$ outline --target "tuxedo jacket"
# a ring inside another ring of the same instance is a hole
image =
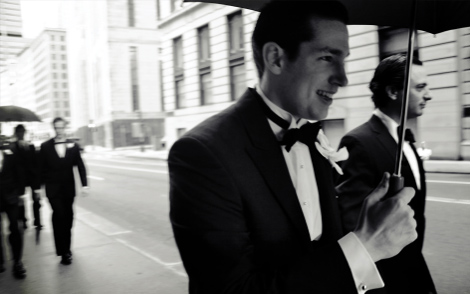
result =
[[[75,182],[74,178],[73,167],[77,165],[82,186],[87,186],[86,168],[81,157],[78,145],[72,141],[67,141],[65,155],[62,159],[56,151],[54,139],[51,139],[41,144],[39,159],[40,182],[45,184],[46,192],[47,197],[51,198],[60,197],[75,197]]]
[[[19,162],[18,156],[10,150],[0,150],[3,154],[3,162],[0,168],[0,211],[2,211],[4,205],[13,205],[18,204],[19,196],[24,195],[24,173]]]
[[[26,146],[21,146],[17,140],[16,142],[12,143],[12,151],[17,154],[20,163],[23,169],[25,182],[25,186],[29,186],[33,189],[39,189],[40,187],[39,180],[39,176],[37,166],[37,157],[36,150],[34,145],[30,144]]]
[[[263,111],[261,99],[254,89],[248,89],[238,102],[224,111],[208,119],[188,132],[173,145],[169,154],[170,194],[170,217],[176,242],[189,278],[189,293],[234,293],[238,294],[277,293],[313,294],[318,293],[357,293],[348,264],[337,241],[343,236],[334,190],[331,165],[316,151],[311,153],[319,189],[323,226],[322,238],[318,241],[311,241],[306,223],[279,143],[276,139]]]
[[[340,207],[343,225],[345,232],[354,230],[364,199],[377,187],[385,171],[393,174],[394,170],[397,144],[386,127],[378,117],[373,115],[370,120],[346,134],[340,142],[339,148],[346,147],[349,153],[349,158],[341,164],[344,174],[338,179],[336,188]],[[385,284],[385,288],[368,292],[369,293],[428,293],[435,290],[429,271],[422,254],[425,226],[425,203],[426,189],[425,174],[422,162],[412,145],[419,166],[421,191],[417,189],[417,185],[409,164],[405,156],[403,156],[402,171],[405,186],[414,188],[417,192],[409,204],[414,211],[414,217],[416,219],[418,239],[404,248],[397,256],[378,262],[377,265]]]

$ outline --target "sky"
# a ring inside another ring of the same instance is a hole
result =
[[[32,39],[39,35],[44,28],[58,28],[59,19],[58,12],[57,8],[60,1],[71,1],[69,0],[20,0],[22,16],[23,26],[23,37]]]

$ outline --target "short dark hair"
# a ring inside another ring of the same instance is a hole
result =
[[[14,133],[17,134],[20,132],[25,132],[26,130],[24,126],[25,125],[19,124],[14,128]]]
[[[272,1],[265,5],[261,10],[252,37],[252,47],[254,60],[258,71],[259,78],[261,78],[264,71],[264,66],[262,50],[264,45],[268,42],[274,42],[280,46],[286,53],[289,60],[295,60],[298,55],[299,46],[303,42],[312,40],[314,37],[314,32],[311,28],[310,21],[312,16],[321,18],[339,20],[347,25],[348,17],[346,9],[340,2],[334,1]]]
[[[53,119],[52,124],[54,128],[55,126],[55,124],[60,121],[63,121],[65,123],[67,122],[61,117],[57,117]]]
[[[369,89],[373,92],[372,99],[376,108],[381,108],[386,106],[390,100],[386,90],[387,86],[391,86],[398,90],[402,90],[404,85],[406,62],[407,58],[405,54],[400,53],[388,57],[382,60],[377,67],[374,73],[374,75],[369,85]],[[421,61],[414,56],[412,62],[415,65],[424,65]]]

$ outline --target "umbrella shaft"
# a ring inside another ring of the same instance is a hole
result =
[[[394,174],[400,177],[401,175],[401,170],[403,154],[402,150],[403,150],[404,137],[406,128],[406,123],[408,108],[408,100],[409,95],[411,74],[410,73],[412,64],[414,47],[416,18],[416,9],[417,1],[413,0],[409,32],[408,37],[409,35],[407,57],[405,71],[405,76],[403,90],[403,95],[401,109],[400,123],[401,129],[398,134],[398,142]]]

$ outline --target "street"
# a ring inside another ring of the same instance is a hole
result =
[[[155,289],[155,293],[163,293],[180,294],[187,293],[187,278],[173,239],[169,218],[169,202],[168,195],[169,187],[166,161],[110,156],[106,157],[88,152],[84,156],[88,170],[91,189],[90,195],[86,197],[77,197],[77,217],[82,221],[155,262],[165,272],[172,273],[159,283],[162,289]],[[470,174],[434,174],[427,174],[428,186],[428,198],[426,210],[427,220],[427,227],[424,253],[439,293],[470,293],[470,246],[470,234],[468,230],[470,223]],[[163,289],[172,290],[164,293]]]

